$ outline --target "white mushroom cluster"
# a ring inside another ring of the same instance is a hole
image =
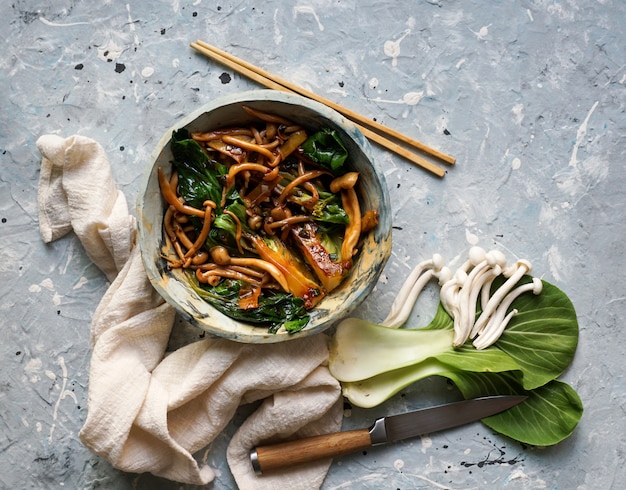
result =
[[[444,266],[443,259],[439,254],[435,254],[431,260],[424,261],[417,266],[406,280],[393,304],[389,315],[381,324],[395,329],[405,323],[420,292],[431,279],[436,278],[441,287],[440,299],[443,306],[453,319],[454,323],[453,347],[460,347],[472,338],[475,349],[479,350],[487,348],[498,340],[514,315],[518,314],[516,309],[508,310],[514,300],[523,293],[531,291],[535,296],[542,292],[542,281],[535,277],[531,283],[515,287],[521,278],[530,272],[532,267],[529,261],[522,259],[508,265],[505,255],[496,250],[487,252],[479,247],[472,247],[469,251],[467,260],[453,273],[449,267]],[[507,279],[495,291],[491,291],[494,280],[501,275]],[[480,301],[480,313],[477,318],[477,310]]]

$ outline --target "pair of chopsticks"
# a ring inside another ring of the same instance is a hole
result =
[[[321,103],[335,110],[351,120],[368,139],[440,177],[445,176],[446,170],[407,149],[384,136],[385,135],[449,164],[454,164],[456,161],[454,157],[447,155],[363,116],[302,88],[213,46],[199,40],[189,45],[200,53],[263,85],[268,88],[282,91],[295,93]]]

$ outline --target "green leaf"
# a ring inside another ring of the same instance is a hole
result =
[[[342,168],[347,158],[348,153],[336,131],[326,128],[311,135],[301,146],[304,156],[336,173]]]
[[[211,200],[219,206],[223,189],[217,177],[217,173],[213,170],[208,156],[196,141],[190,139],[187,130],[182,129],[173,133],[172,138],[171,148],[174,159],[174,163],[179,175],[178,192],[189,205],[202,209],[204,201]]]
[[[524,373],[523,384],[525,389],[531,389],[541,386],[560,375],[570,364],[576,351],[578,340],[578,324],[575,310],[569,298],[557,287],[543,280],[543,291],[537,296],[527,293],[522,295],[513,302],[511,308],[516,308],[519,312],[512,320],[496,344],[497,348],[508,354],[520,367]],[[529,282],[530,278],[526,277],[524,282]]]
[[[289,333],[294,333],[302,329],[308,324],[310,316],[304,307],[304,300],[287,293],[277,293],[270,295],[262,295],[259,299],[259,307],[247,309],[238,308],[239,292],[242,285],[241,281],[231,280],[224,280],[216,286],[201,285],[191,271],[187,275],[189,283],[196,293],[218,310],[231,318],[267,327],[269,333],[274,333],[283,325]]]
[[[349,218],[342,206],[340,196],[329,192],[325,192],[321,191],[319,200],[314,207],[311,214],[316,221],[321,222],[345,225],[349,223]]]
[[[549,382],[545,385],[529,391],[524,389],[520,382],[518,373],[496,373],[482,374],[466,372],[450,371],[438,373],[451,380],[459,389],[466,399],[482,396],[498,394],[510,395],[517,394],[530,397],[520,404],[502,413],[483,419],[484,423],[493,430],[523,443],[538,446],[548,446],[556,444],[571,435],[583,414],[583,405],[576,391],[565,383],[555,380]]]

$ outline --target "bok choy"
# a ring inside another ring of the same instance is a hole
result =
[[[466,398],[499,394],[521,394],[529,396],[527,400],[507,411],[482,420],[491,429],[524,443],[543,446],[556,444],[571,434],[583,413],[582,402],[573,388],[557,379],[569,366],[574,356],[578,340],[578,325],[575,310],[568,297],[558,287],[541,280],[541,293],[536,295],[531,291],[539,280],[525,274],[512,286],[527,287],[506,306],[517,312],[508,318],[506,328],[491,346],[476,348],[469,339],[460,345],[455,345],[455,317],[443,306],[443,298],[431,323],[420,329],[392,328],[408,318],[408,312],[398,321],[397,314],[388,316],[387,327],[351,317],[340,323],[332,340],[329,368],[332,374],[342,383],[343,393],[350,402],[359,407],[372,407],[380,404],[409,385],[430,376],[442,376],[450,380]],[[434,273],[430,262],[431,278],[437,276],[442,287],[451,280],[451,274],[441,267]],[[481,316],[483,303],[488,304],[487,298],[477,300],[470,315],[472,325]],[[506,283],[507,278],[500,275],[489,285],[491,297]],[[417,294],[410,295],[403,289],[398,297],[412,306]],[[480,261],[465,266],[465,272],[470,272]],[[412,280],[415,285],[424,271],[419,271]],[[509,277],[513,276],[517,266],[508,269]]]

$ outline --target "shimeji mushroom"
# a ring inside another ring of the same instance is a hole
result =
[[[488,322],[490,318],[495,312],[498,306],[504,298],[513,288],[525,274],[531,271],[533,265],[528,261],[523,259],[517,261],[509,267],[504,270],[503,275],[508,278],[492,295],[474,325],[469,337],[473,338],[481,332]]]
[[[498,306],[495,312],[482,331],[474,341],[473,344],[476,349],[481,350],[493,344],[498,340],[513,316],[517,314],[517,310],[515,308],[507,314],[506,312],[516,298],[522,294],[529,291],[536,295],[540,294],[544,285],[541,280],[534,277],[532,282],[518,287],[509,292]]]
[[[245,258],[231,257],[225,247],[219,246],[211,248],[210,252],[212,260],[217,264],[222,266],[237,265],[261,269],[270,274],[285,291],[289,291],[289,285],[285,277],[279,269],[274,265],[261,259],[251,258]]]
[[[466,287],[471,280],[469,271],[474,269],[485,260],[486,252],[480,247],[473,246],[469,252],[468,260],[460,266],[450,280],[443,285],[440,294],[442,304],[448,313],[452,316],[454,323],[454,336],[453,345],[458,346],[462,345],[467,339],[469,333],[468,324],[468,317],[470,313],[467,299],[469,288]]]
[[[424,261],[418,264],[405,281],[389,312],[388,316],[380,324],[392,328],[397,328],[401,326],[406,322],[419,295],[427,283],[441,272],[444,263],[441,255],[435,254],[432,259]]]
[[[478,247],[473,247],[470,251],[470,261],[473,266],[462,286],[458,296],[460,315],[458,325],[453,344],[456,347],[463,345],[469,337],[476,317],[476,304],[478,295],[484,283],[495,275],[499,275],[501,268],[506,262],[504,255],[496,251],[485,252],[484,250]]]

